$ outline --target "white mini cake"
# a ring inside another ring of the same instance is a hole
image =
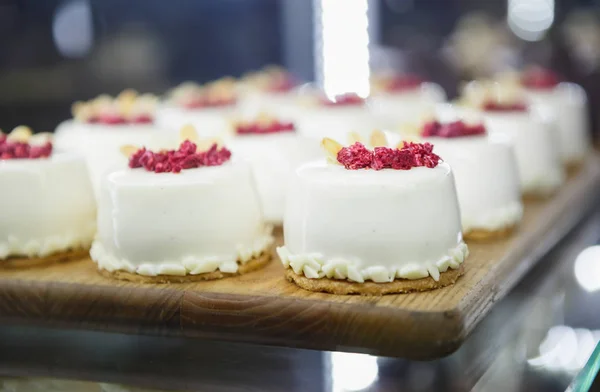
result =
[[[18,127],[7,137],[0,133],[0,266],[12,260],[15,266],[29,264],[24,259],[39,262],[59,260],[87,253],[95,232],[95,203],[84,159],[71,153],[53,152],[52,145],[47,134],[32,135],[27,127]]]
[[[439,85],[424,81],[418,77],[411,75],[405,75],[401,76],[392,76],[388,77],[384,76],[373,78],[371,85],[371,94],[369,101],[373,111],[381,121],[381,126],[390,129],[395,129],[402,123],[408,121],[414,121],[419,114],[425,112],[431,112],[434,108],[436,104],[446,101],[446,95],[443,89]]]
[[[248,120],[237,120],[232,125],[232,133],[236,135],[227,140],[227,144],[235,156],[243,158],[251,164],[256,182],[257,190],[260,197],[263,213],[267,221],[280,226],[283,221],[285,198],[289,177],[297,166],[320,155],[320,149],[317,143],[310,139],[304,138],[296,134],[293,122],[281,120],[264,114],[260,114]]]
[[[326,147],[330,153],[329,160],[309,163],[298,169],[289,191],[284,224],[285,246],[278,248],[278,253],[287,271],[287,277],[305,289],[343,294],[382,294],[430,289],[454,283],[462,270],[461,265],[467,256],[467,247],[462,240],[460,217],[453,176],[450,167],[431,152],[431,145],[408,144],[398,149],[377,147],[373,152],[360,143],[344,148],[325,138]]]
[[[557,128],[559,152],[563,163],[568,164],[576,164],[581,162],[590,149],[590,134],[587,107],[587,100],[585,92],[580,86],[572,83],[559,83],[558,77],[550,71],[539,68],[532,68],[524,73],[521,78],[521,82],[525,89],[527,95],[533,104],[538,106],[542,111],[553,119]]]
[[[481,123],[469,124],[461,120],[446,122],[431,121],[425,124],[420,135],[427,141],[435,145],[435,151],[451,166],[454,173],[457,192],[461,213],[462,229],[466,239],[491,239],[507,234],[521,221],[523,210],[520,193],[518,172],[512,144],[505,137],[487,137],[485,128]]]
[[[559,156],[556,133],[549,120],[525,104],[521,91],[497,85],[485,86],[482,81],[480,86],[472,85],[471,97],[468,92],[466,97],[469,104],[479,110],[486,128],[491,135],[502,135],[508,138],[514,146],[522,193],[531,196],[547,196],[555,192],[565,180],[565,173]]]
[[[298,100],[301,95],[301,89],[297,81],[289,72],[281,68],[270,66],[258,72],[252,73],[242,78],[238,86],[238,90],[240,98],[240,112],[245,113],[250,112],[265,111],[278,117],[289,118],[293,118],[298,113],[299,109]]]
[[[185,142],[175,151],[153,153],[144,149],[138,150],[130,157],[129,168],[110,173],[104,178],[98,206],[98,233],[90,253],[99,268],[114,277],[129,280],[147,280],[158,283],[177,281],[214,279],[234,274],[248,272],[263,266],[270,260],[270,247],[273,240],[269,230],[265,226],[248,164],[230,159],[230,151],[215,144]]]
[[[339,139],[344,139],[348,132],[353,131],[364,133],[368,132],[372,129],[375,119],[365,100],[354,94],[348,94],[337,96],[333,101],[318,94],[312,94],[308,96],[305,96],[301,103],[304,107],[297,115],[294,119],[299,134],[306,137],[320,140],[324,137]]]
[[[94,189],[97,196],[102,176],[111,169],[126,164],[127,160],[119,151],[120,147],[127,144],[143,145],[149,148],[159,148],[171,144],[171,138],[153,123],[153,119],[157,98],[150,95],[137,96],[135,92],[127,90],[113,100],[107,96],[101,96],[91,101],[84,103],[80,102],[73,105],[73,119],[64,122],[57,127],[55,134],[55,144],[58,150],[74,151],[85,157]]]
[[[164,105],[158,110],[156,118],[157,124],[162,128],[170,130],[176,134],[183,126],[190,125],[195,127],[201,137],[211,137],[218,136],[228,129],[230,118],[238,112],[238,96],[234,79],[225,78],[202,86],[189,82],[181,85],[173,90]]]

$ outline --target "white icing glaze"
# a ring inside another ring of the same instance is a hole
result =
[[[268,249],[272,241],[272,236],[266,232],[249,165],[242,162],[230,161],[221,166],[184,170],[180,173],[164,173],[158,174],[139,169],[125,169],[106,174],[102,185],[98,208],[98,233],[91,250],[92,259],[102,268],[112,271],[118,269],[150,276],[165,274],[173,275],[196,274],[213,271],[237,272],[238,262],[245,263],[252,257]]]
[[[12,256],[44,257],[54,253],[71,249],[88,248],[95,234],[95,205],[91,186],[83,158],[70,153],[55,153],[49,159],[26,159],[0,160],[0,217],[0,260]]]
[[[549,91],[531,90],[527,90],[527,95],[531,101],[545,114],[551,117],[556,125],[557,130],[559,151],[561,158],[564,163],[570,163],[580,161],[583,159],[590,148],[590,140],[589,125],[587,109],[587,99],[584,90],[578,85],[571,83],[561,83],[555,88]]]
[[[247,135],[240,135],[225,141],[235,157],[240,157],[251,163],[265,219],[273,224],[282,224],[285,201],[285,195],[290,175],[302,163],[322,156],[322,150],[315,140],[301,137],[292,131],[283,133]]]
[[[380,121],[380,126],[391,129],[395,129],[403,123],[416,121],[425,113],[434,110],[436,104],[446,101],[446,95],[443,89],[439,85],[432,83],[423,83],[421,87],[412,91],[382,93],[373,95],[369,99],[373,112]]]
[[[166,132],[151,124],[130,124],[120,125],[88,124],[71,120],[61,123],[55,133],[54,145],[59,150],[74,151],[85,157],[87,165],[96,196],[98,197],[101,178],[107,172],[127,165],[127,158],[120,152],[120,148],[125,145],[133,145],[155,149],[165,148],[174,144],[177,139],[174,135],[170,135]]]
[[[434,152],[442,157],[452,168],[454,174],[457,193],[460,207],[463,232],[467,232],[474,229],[498,230],[517,224],[521,219],[523,209],[519,186],[519,179],[513,147],[507,139],[500,134],[493,137],[480,136],[470,137],[448,138],[425,138],[434,145]]]
[[[298,169],[289,189],[284,223],[285,249],[279,251],[284,262],[311,278],[330,276],[354,280],[369,279],[377,281],[389,281],[393,275],[415,279],[426,276],[425,270],[435,279],[439,277],[438,272],[453,260],[451,255],[465,254],[466,249],[462,241],[460,217],[452,172],[448,164],[443,163],[432,169],[420,167],[405,171],[387,169],[379,171],[369,170],[347,170],[340,166],[319,161],[304,165]],[[345,265],[345,274],[332,272],[337,265]],[[434,268],[438,263],[442,268]]]
[[[379,283],[391,282],[397,278],[414,280],[431,276],[434,280],[438,281],[441,273],[446,272],[448,268],[457,269],[468,256],[468,247],[464,242],[460,242],[456,247],[450,250],[438,260],[427,262],[419,261],[404,263],[401,267],[376,265],[361,268],[356,261],[340,258],[326,259],[322,253],[298,254],[291,254],[287,247],[278,247],[277,252],[280,259],[285,268],[290,268],[297,274],[302,274],[308,278],[317,279],[325,277],[333,279],[347,280],[362,283],[368,280]]]
[[[534,113],[494,113],[484,112],[482,116],[490,135],[504,135],[510,139],[514,146],[522,193],[527,193],[545,195],[551,194],[564,182],[565,176],[559,155],[556,136],[550,124]]]

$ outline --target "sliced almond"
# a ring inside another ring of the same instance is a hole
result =
[[[404,144],[404,142],[411,143],[409,142],[415,143],[419,143],[421,142],[421,138],[418,138],[420,137],[413,135],[409,135],[411,136],[403,137],[396,146],[396,148],[400,149],[403,148]]]
[[[189,124],[187,124],[182,127],[180,131],[180,141],[183,142],[183,141],[188,140],[197,144],[198,144],[199,140],[198,134],[197,133],[193,125]]]
[[[344,147],[334,140],[329,138],[323,138],[321,144],[324,149],[326,153],[327,160],[328,162],[338,164],[337,157],[338,152]]]
[[[7,138],[8,140],[22,142],[28,142],[32,135],[32,132],[30,128],[26,126],[18,126],[12,130],[9,134]]]
[[[129,158],[139,150],[139,148],[133,145],[125,145],[120,147],[120,151],[125,157]]]
[[[138,96],[138,94],[135,90],[131,89],[124,89],[115,99],[119,102],[131,102],[135,101]]]
[[[362,138],[360,134],[356,132],[350,132],[348,135],[348,141],[350,145],[351,145],[357,142],[362,143],[364,144]]]
[[[49,132],[41,132],[35,134],[30,137],[29,142],[30,144],[35,145],[42,145],[48,142],[51,142],[53,138],[53,134]]]
[[[371,133],[370,138],[370,145],[373,147],[380,147],[387,146],[388,144],[387,138],[383,131],[379,130],[375,130]]]

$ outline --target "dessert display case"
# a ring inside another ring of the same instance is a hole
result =
[[[168,8],[160,1],[135,1],[115,7],[90,0],[58,0],[45,4],[30,0],[0,5],[0,16],[11,41],[3,44],[0,108],[1,128],[12,132],[0,132],[0,391],[144,391],[148,390],[423,391],[587,391],[597,389],[600,364],[600,319],[596,307],[600,283],[600,157],[594,147],[600,91],[600,48],[600,20],[585,10],[583,2],[501,0],[475,5],[468,1],[449,1],[435,7],[419,2],[386,0],[314,1],[275,0],[179,2]],[[30,128],[56,132],[33,134]]]

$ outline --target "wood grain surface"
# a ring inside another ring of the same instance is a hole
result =
[[[581,168],[553,198],[546,200],[526,201],[524,222],[511,237],[490,243],[469,243],[470,255],[465,265],[466,273],[455,285],[429,292],[378,297],[342,296],[305,291],[286,281],[282,267],[277,259],[264,269],[249,274],[217,281],[163,285],[142,284],[111,280],[100,275],[94,263],[86,259],[39,268],[16,270],[0,270],[0,322],[145,334],[169,335],[328,350],[354,351],[416,359],[430,359],[446,355],[456,350],[496,301],[503,297],[532,266],[563,237],[592,209],[600,194],[600,164],[596,156],[591,156]]]

